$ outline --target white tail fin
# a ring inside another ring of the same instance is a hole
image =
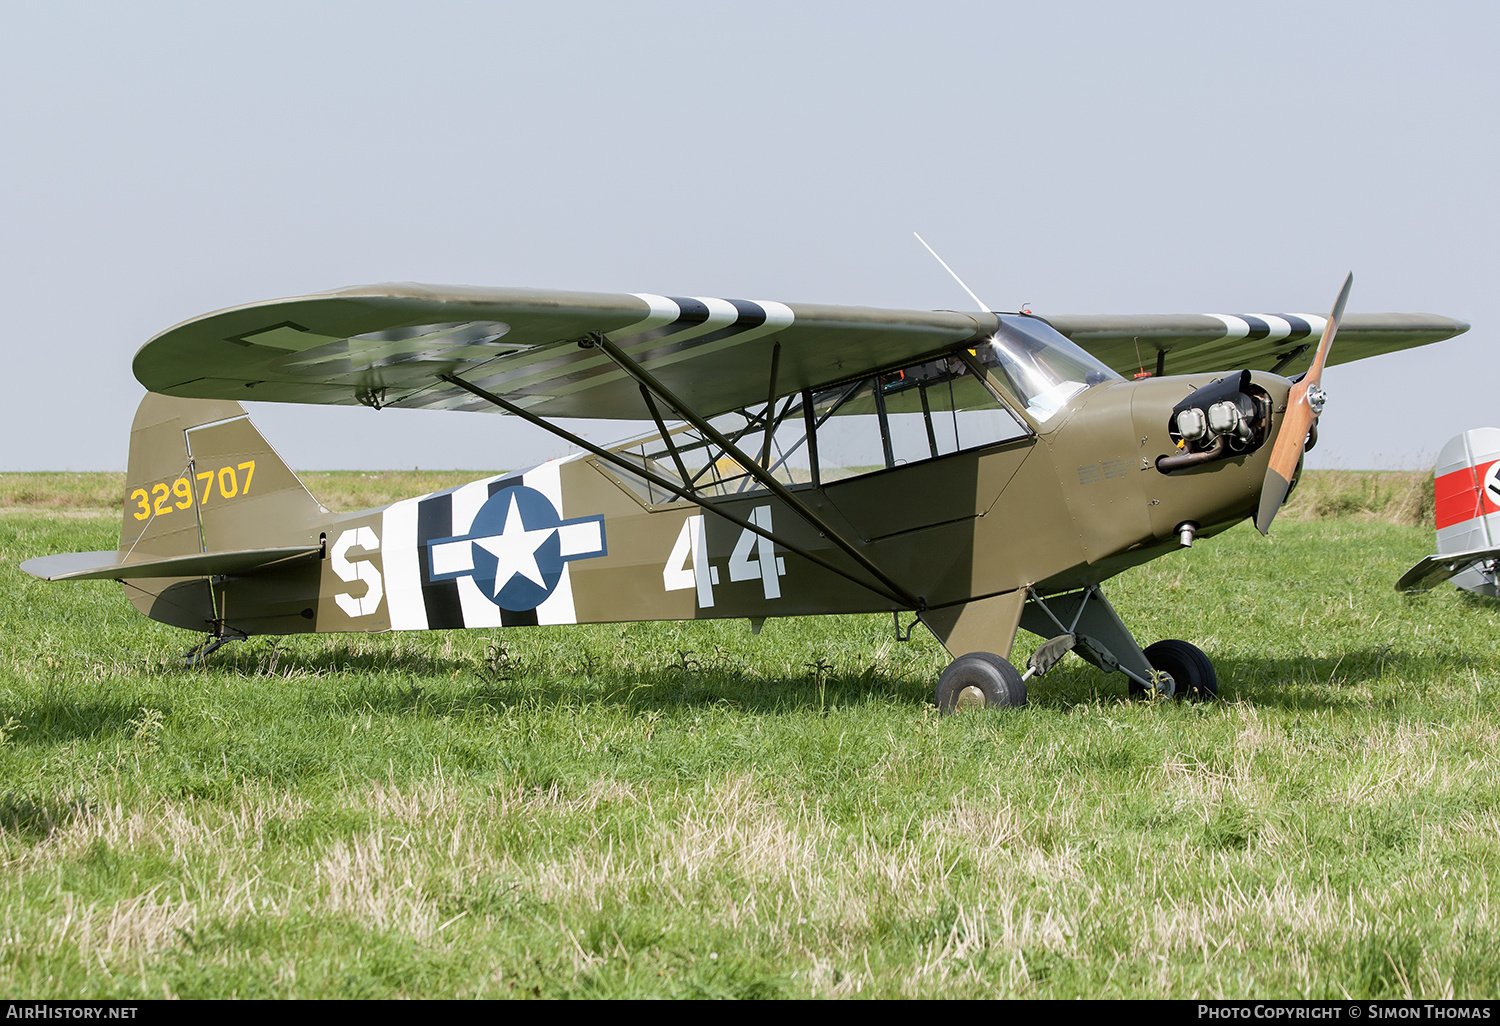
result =
[[[1486,427],[1472,429],[1450,440],[1442,449],[1435,470],[1435,515],[1438,553],[1446,553],[1493,547],[1500,541],[1500,429]]]
[[[1435,518],[1438,556],[1427,560],[1437,568],[1435,579],[1450,579],[1456,587],[1491,596],[1500,595],[1495,568],[1496,547],[1500,544],[1500,429],[1485,427],[1470,430],[1450,440],[1442,449],[1435,470]],[[1475,558],[1458,561],[1443,561],[1442,556],[1460,553],[1469,554]],[[1417,574],[1417,567],[1407,577]]]

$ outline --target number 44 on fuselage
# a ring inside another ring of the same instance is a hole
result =
[[[1141,649],[1099,588],[1110,576],[1252,517],[1264,531],[1292,485],[1323,402],[1319,382],[1336,330],[1345,360],[1450,338],[1468,325],[1433,315],[1341,315],[1348,284],[1331,314],[1083,316],[898,311],[699,298],[385,285],[240,307],[191,320],[151,340],[135,357],[135,375],[149,389],[133,425],[119,550],[35,558],[22,567],[44,579],[117,579],[143,614],[210,637],[195,658],[229,639],[267,633],[409,630],[678,619],[887,612],[916,614],[956,658],[937,683],[941,707],[1023,703],[1026,682],[1071,650],[1103,669],[1123,672],[1133,691],[1209,695],[1217,688],[1211,663],[1195,646],[1173,639]],[[538,424],[575,444],[573,456],[373,510],[335,514],[315,500],[252,425],[237,399],[503,412]],[[572,435],[555,420],[572,417],[640,419],[648,433],[608,448]],[[1047,638],[1022,675],[1007,660],[1019,628]]]

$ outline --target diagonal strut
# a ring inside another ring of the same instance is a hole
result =
[[[441,374],[439,378],[541,428],[635,476],[641,477],[680,499],[688,501],[782,547],[819,566],[906,608],[925,608],[925,603],[902,589],[887,586],[883,575],[878,574],[876,583],[863,579],[813,552],[791,543],[753,522],[707,501],[688,489],[618,455],[584,439],[501,397],[452,374]]]

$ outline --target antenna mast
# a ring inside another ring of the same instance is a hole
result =
[[[963,281],[918,233],[914,231],[914,235],[918,240],[981,309],[982,312],[993,313],[992,309],[987,306]]]

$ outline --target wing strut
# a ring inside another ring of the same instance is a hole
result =
[[[1282,356],[1271,369],[1271,373],[1280,375],[1283,370],[1310,348],[1310,344],[1304,344],[1294,348]]]
[[[840,534],[834,527],[808,507],[760,464],[745,454],[693,410],[673,392],[626,354],[602,333],[597,332],[592,335],[593,342],[639,384],[650,390],[679,416],[690,424],[742,466],[748,473],[785,503],[811,526],[834,543],[909,607],[920,610],[925,608],[925,601],[900,585]],[[773,356],[773,375],[779,362],[779,349]],[[767,410],[767,434],[769,438],[770,414]]]
[[[673,460],[682,481],[690,487],[694,479],[689,473],[656,405],[648,389],[643,385],[638,385],[640,393],[645,404],[648,409]]]
[[[778,380],[781,345],[780,341],[776,341],[773,349],[769,381],[767,405],[764,417],[764,436],[760,464],[761,468],[769,465],[775,427],[776,423],[773,416],[775,409],[777,380]]]
[[[541,428],[634,476],[641,477],[680,499],[688,501],[733,523],[742,528],[776,543],[799,556],[906,608],[917,609],[925,608],[925,602],[893,584],[888,585],[886,576],[876,571],[877,583],[866,580],[810,551],[791,543],[754,523],[701,498],[685,487],[592,443],[497,395],[451,374],[441,374],[439,378]],[[733,456],[739,451],[726,444],[725,449]],[[837,541],[832,532],[823,532]],[[799,509],[800,504],[793,503],[793,510]],[[824,530],[815,520],[814,526]]]

